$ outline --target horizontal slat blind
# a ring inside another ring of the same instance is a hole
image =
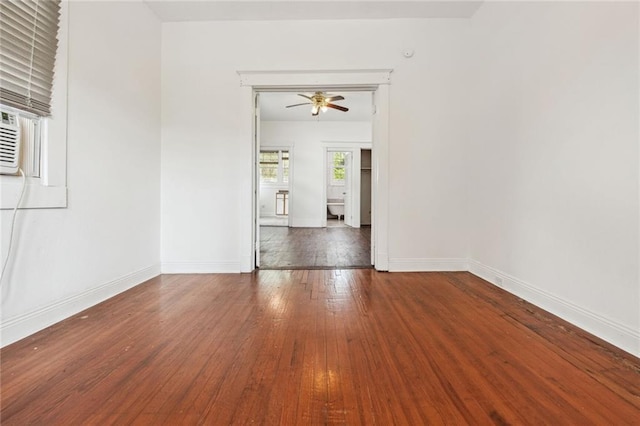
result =
[[[57,44],[60,4],[60,0],[0,0],[0,103],[43,116],[49,116]]]

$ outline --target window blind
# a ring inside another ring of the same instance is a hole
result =
[[[59,22],[60,0],[1,0],[0,5],[0,103],[42,116],[50,116],[50,108]]]

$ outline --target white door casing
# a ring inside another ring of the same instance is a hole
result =
[[[260,201],[260,163],[259,159],[260,147],[260,130],[261,122],[259,97],[261,93],[257,92],[254,97],[255,112],[254,119],[254,126],[255,148],[253,158],[255,159],[254,164],[255,177],[254,182],[254,218],[253,223],[255,237],[254,241],[255,265],[256,269],[260,267]]]
[[[255,229],[257,225],[255,204],[256,200],[256,170],[253,166],[256,154],[255,133],[255,102],[254,93],[263,90],[307,89],[338,90],[366,90],[373,91],[374,106],[373,125],[373,138],[372,215],[372,262],[377,270],[388,271],[388,198],[389,160],[388,156],[389,138],[389,90],[391,70],[368,70],[289,71],[238,71],[240,78],[240,92],[242,109],[241,116],[247,124],[241,134],[242,143],[239,148],[242,158],[246,158],[246,172],[241,173],[240,220],[240,272],[251,272],[256,266],[256,252]]]
[[[352,207],[352,196],[353,192],[352,188],[353,182],[352,176],[353,168],[353,154],[350,152],[346,152],[345,157],[345,174],[343,195],[344,203],[344,224],[348,226],[353,226],[353,222],[352,220],[353,216]]]

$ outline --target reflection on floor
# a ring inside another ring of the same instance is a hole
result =
[[[347,225],[345,225],[343,220],[333,219],[327,219],[327,227],[347,227]]]
[[[352,228],[340,225],[323,228],[296,228],[265,226],[260,226],[260,269],[300,269],[371,268],[370,253],[371,227]]]

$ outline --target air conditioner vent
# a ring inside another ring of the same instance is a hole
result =
[[[0,129],[0,174],[16,174],[19,168],[20,154],[20,130],[18,124],[17,116],[11,112],[0,111],[1,116]]]

